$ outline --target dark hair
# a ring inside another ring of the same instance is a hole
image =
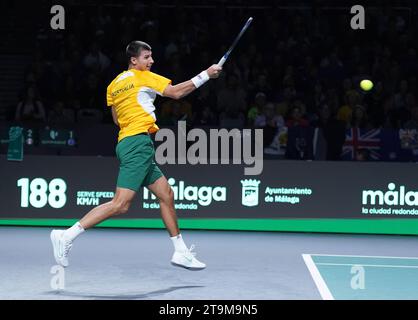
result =
[[[140,41],[131,41],[126,48],[126,56],[129,64],[131,61],[131,57],[138,57],[141,53],[142,50],[147,50],[151,51],[151,49],[152,49],[150,45],[144,42]]]

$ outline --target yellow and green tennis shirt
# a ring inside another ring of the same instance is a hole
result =
[[[145,132],[153,133],[159,130],[156,121],[154,101],[157,94],[162,95],[167,86],[171,83],[171,80],[149,71],[142,71],[134,69],[130,69],[118,75],[110,84],[107,88],[107,105],[115,108],[120,129],[118,138],[118,142],[124,138],[130,136]]]

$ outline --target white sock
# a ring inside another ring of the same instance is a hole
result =
[[[171,241],[172,240],[174,247],[175,251],[183,252],[187,250],[189,250],[188,249],[185,244],[181,235],[181,234],[176,235],[178,236],[170,237]]]
[[[72,241],[82,233],[85,231],[84,229],[79,222],[76,222],[74,225],[66,230],[65,229],[64,236],[65,238]]]

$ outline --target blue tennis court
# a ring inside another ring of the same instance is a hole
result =
[[[303,254],[303,258],[320,293],[323,299],[331,300],[382,299],[400,299],[398,300],[418,299],[418,257],[371,256],[341,255],[311,254]]]

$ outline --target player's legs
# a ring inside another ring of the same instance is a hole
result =
[[[127,212],[136,193],[139,189],[152,165],[154,153],[152,141],[148,135],[135,135],[123,139],[119,142],[116,149],[116,153],[120,163],[119,173],[117,181],[117,186],[116,193],[113,200],[97,207],[90,211],[79,223],[85,230],[114,215]]]
[[[127,212],[133,199],[137,192],[126,188],[121,188],[117,187],[115,196],[111,201],[98,206],[93,209],[82,218],[79,222],[84,230],[88,229],[109,218],[112,216],[125,213]]]
[[[53,230],[50,235],[51,240],[53,247],[53,251],[56,262],[62,266],[67,267],[69,263],[68,260],[68,255],[73,243],[74,239],[86,230],[111,217],[111,216],[127,212],[136,192],[132,190],[124,188],[117,188],[115,196],[111,201],[96,207],[89,212],[78,222],[66,230]]]
[[[171,187],[168,183],[167,179],[163,175],[151,184],[146,187],[159,199],[161,215],[165,225],[171,237],[177,236],[179,233],[177,218],[174,206],[174,196]]]
[[[55,259],[57,263],[63,266],[68,266],[68,254],[72,246],[72,241],[87,229],[90,228],[114,215],[127,212],[136,193],[139,189],[153,162],[154,151],[152,142],[148,135],[134,135],[123,139],[119,142],[116,149],[116,153],[120,163],[116,192],[113,200],[97,207],[92,210],[70,228],[66,230],[52,230],[51,237]]]
[[[172,189],[167,180],[164,176],[161,176],[146,187],[155,194],[154,195],[159,199],[162,218],[169,233],[175,249],[171,262],[173,265],[192,270],[201,270],[205,268],[205,264],[196,259],[193,244],[189,249],[185,244],[179,230],[174,204],[174,197]],[[154,168],[151,169],[150,174],[156,176],[161,173],[158,168],[154,163]]]

